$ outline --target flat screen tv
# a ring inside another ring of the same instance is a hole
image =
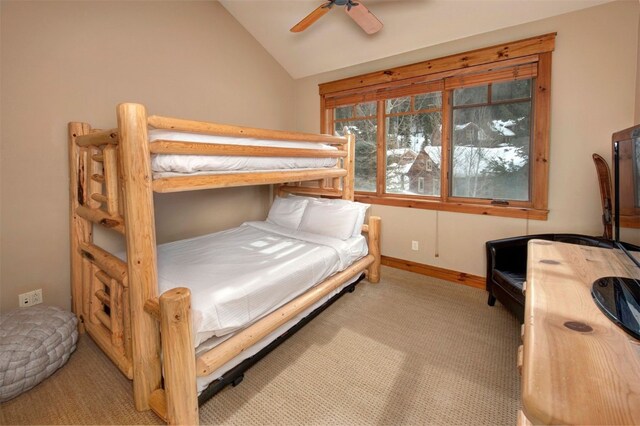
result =
[[[640,125],[612,134],[613,152],[614,222],[613,245],[625,253],[632,261],[629,271],[631,277],[605,277],[597,279],[591,287],[591,294],[595,303],[608,318],[636,339],[640,340],[640,259],[637,253],[631,253],[638,248],[632,244],[626,244],[621,241],[620,227],[629,228],[640,233]],[[637,267],[634,271],[633,263]]]
[[[614,239],[617,243],[622,241],[620,227],[629,228],[640,233],[640,125],[638,125],[613,134],[614,180]]]
[[[631,253],[638,246],[622,243],[620,227],[629,228],[640,233],[640,125],[613,134],[614,180],[614,246],[624,252],[631,260],[629,272],[630,277],[606,277],[600,278],[593,283],[591,293],[596,304],[607,317],[636,339],[640,340],[640,259],[637,253]]]

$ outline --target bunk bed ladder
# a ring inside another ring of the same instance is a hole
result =
[[[95,132],[86,123],[69,123],[70,142],[71,216],[70,226],[71,234],[71,262],[72,300],[74,313],[79,317],[81,330],[86,330],[103,350],[129,379],[133,377],[131,331],[129,313],[129,293],[127,265],[117,257],[93,243],[93,225],[97,224],[122,234],[126,233],[122,215],[121,190],[118,180],[117,148],[118,136],[117,131]]]

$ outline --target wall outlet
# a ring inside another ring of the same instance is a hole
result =
[[[419,242],[415,240],[413,240],[411,245],[411,249],[414,251],[418,251],[419,249]]]
[[[38,289],[33,291],[32,292],[31,299],[32,305],[39,304],[43,302],[42,289]]]
[[[19,294],[19,307],[25,307],[34,305],[39,304],[43,302],[42,289],[38,289],[30,292]]]

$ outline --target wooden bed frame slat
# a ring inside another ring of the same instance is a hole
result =
[[[133,366],[131,361],[126,357],[124,353],[120,353],[112,344],[110,335],[103,325],[99,324],[98,325],[88,322],[84,324],[88,333],[96,343],[123,373],[128,379],[133,380]]]
[[[123,261],[106,251],[90,243],[80,243],[79,248],[80,252],[90,261],[98,266],[98,267],[112,278],[126,286],[128,282],[128,274],[126,265]]]
[[[111,303],[110,296],[103,290],[98,290],[95,295],[100,301],[102,303],[107,306],[111,307]]]
[[[168,423],[166,397],[164,389],[158,389],[151,393],[149,405],[152,411],[157,415],[164,421]]]
[[[285,183],[297,181],[305,181],[316,180],[320,177],[346,177],[347,173],[344,169],[330,168],[332,169],[313,169],[289,171],[277,171],[257,173],[239,173],[227,174],[186,176],[158,178],[153,181],[153,188],[155,192],[164,193],[208,189],[243,186]]]
[[[117,144],[119,141],[118,129],[112,129],[106,131],[88,132],[85,134],[81,134],[77,136],[76,140],[76,144],[81,147],[98,146],[109,144]]]
[[[153,192],[169,192],[251,185],[277,184],[276,193],[301,193],[353,200],[355,135],[343,137],[257,129],[147,115],[143,106],[138,104],[120,104],[117,109],[118,129],[95,131],[86,123],[69,123],[71,273],[73,309],[80,319],[80,331],[86,330],[98,345],[133,383],[134,402],[138,410],[151,409],[169,424],[197,424],[199,419],[196,390],[196,377],[212,371],[319,300],[334,289],[365,270],[370,283],[379,281],[380,255],[380,219],[372,216],[363,228],[368,238],[369,254],[343,271],[329,278],[196,360],[192,330],[190,292],[186,289],[173,289],[158,296]],[[153,180],[150,166],[152,153],[305,157],[338,159],[338,165],[332,168],[168,177]],[[264,148],[196,143],[185,141],[158,141],[149,143],[148,127],[190,132],[249,138],[332,144],[339,150],[297,149]],[[93,224],[116,230],[126,236],[127,262],[93,244]],[[301,186],[302,181],[317,186]]]
[[[279,189],[279,194],[284,196],[284,193],[289,193],[305,195],[313,195],[331,197],[341,197],[344,193],[339,189],[322,189],[315,187],[292,186],[282,185]]]
[[[211,144],[163,140],[155,140],[149,144],[151,153],[158,154],[209,155],[240,156],[265,157],[287,157],[310,158],[340,158],[348,156],[346,152],[339,150],[317,149],[290,148],[276,147],[252,146],[225,144]]]
[[[117,167],[117,154],[115,145],[108,145],[103,150],[103,170],[106,182],[105,187],[106,205],[107,213],[111,216],[119,216],[119,187]]]
[[[159,298],[153,298],[146,301],[144,307],[145,311],[158,321],[160,321],[161,317],[160,316],[160,311]]]
[[[160,129],[208,134],[212,135],[273,140],[334,144],[346,144],[347,142],[344,138],[336,136],[287,131],[271,130],[238,126],[165,117],[152,115],[148,117],[148,122],[149,126]]]
[[[98,319],[100,323],[104,326],[110,331],[112,330],[111,320],[110,316],[106,314],[103,310],[99,310],[94,313],[94,316]]]
[[[125,229],[122,218],[117,216],[113,216],[101,210],[88,208],[84,206],[78,206],[76,210],[77,215],[88,221],[95,223],[114,230],[124,235],[125,233]]]

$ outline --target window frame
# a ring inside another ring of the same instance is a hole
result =
[[[376,192],[355,192],[356,200],[376,204],[540,220],[546,220],[548,215],[548,169],[551,77],[551,54],[555,46],[555,33],[540,36],[404,66],[321,84],[319,86],[321,114],[321,132],[334,133],[333,109],[344,105],[377,101],[377,167]],[[507,206],[495,200],[451,196],[449,173],[450,165],[452,106],[452,89],[520,79],[533,78],[531,100],[532,104],[531,143],[529,155],[530,176],[529,180],[530,194],[529,201],[509,200]],[[385,99],[407,96],[413,96],[434,91],[442,91],[442,158],[440,196],[433,196],[386,193],[386,118]]]

